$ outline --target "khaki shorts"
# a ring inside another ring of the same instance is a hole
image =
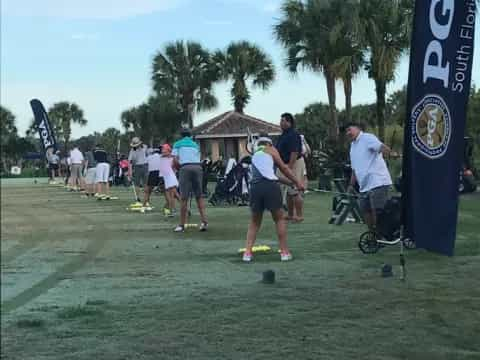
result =
[[[303,157],[296,161],[294,165],[292,171],[298,181],[303,182],[305,176],[306,166]],[[291,185],[286,185],[282,184],[282,192],[286,190],[287,196],[295,196],[299,194],[299,191]],[[287,178],[285,176],[278,168],[276,174],[283,184],[285,181],[291,184],[291,181]]]
[[[71,177],[74,179],[78,178],[82,178],[83,177],[82,174],[83,165],[81,164],[72,164],[71,167]]]

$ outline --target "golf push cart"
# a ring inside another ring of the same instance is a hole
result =
[[[361,234],[358,244],[361,251],[365,254],[372,254],[378,252],[379,249],[387,245],[395,245],[399,243],[408,249],[415,249],[415,242],[409,238],[402,235],[401,226],[401,200],[400,196],[392,196],[387,202],[384,209],[377,211],[377,225],[375,230],[369,230]]]

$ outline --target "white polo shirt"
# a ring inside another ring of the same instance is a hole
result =
[[[156,153],[152,153],[154,154],[150,154],[147,158],[148,170],[149,172],[156,171],[160,171],[160,166],[161,168],[160,161],[161,157],[160,154]]]
[[[78,148],[73,148],[75,149],[71,150],[70,155],[71,164],[73,165],[77,165],[82,164],[82,163],[84,160],[83,154],[81,152]]]
[[[382,144],[375,135],[368,133],[361,132],[351,144],[350,149],[350,154],[351,166],[355,173],[355,175],[359,185],[361,193],[366,192],[380,186],[387,186],[392,184],[391,177],[381,151]]]

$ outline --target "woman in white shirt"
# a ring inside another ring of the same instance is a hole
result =
[[[246,249],[243,255],[243,261],[248,262],[252,261],[253,257],[252,249],[262,222],[263,214],[264,210],[269,210],[275,223],[280,249],[281,261],[290,261],[292,257],[287,245],[287,237],[286,222],[284,218],[282,203],[282,196],[280,187],[278,183],[279,179],[275,173],[275,165],[291,181],[293,182],[299,191],[303,191],[304,187],[302,181],[296,178],[291,170],[282,160],[278,152],[272,145],[271,139],[267,137],[260,137],[257,141],[256,151],[252,157],[252,178],[250,182],[250,198],[251,218],[248,230],[246,244]]]
[[[144,201],[143,206],[147,208],[147,209],[151,209],[150,202],[150,198],[152,191],[154,187],[158,186],[159,182],[160,172],[160,166],[161,158],[159,149],[152,149],[152,153],[147,157],[146,162],[147,160],[148,174],[147,183],[145,187],[144,196]]]
[[[162,156],[160,159],[160,176],[163,177],[165,186],[165,195],[167,206],[164,211],[165,216],[173,216],[172,212],[174,212],[175,208],[175,199],[179,197],[177,190],[178,185],[178,181],[173,168],[173,161],[172,150],[169,144],[163,144],[161,148],[162,148]]]

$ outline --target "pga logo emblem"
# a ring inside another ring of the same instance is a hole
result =
[[[444,155],[448,147],[451,135],[451,119],[449,110],[442,98],[436,95],[426,95],[420,102],[416,104],[412,111],[412,142],[415,149],[425,156],[431,159],[439,158]]]

